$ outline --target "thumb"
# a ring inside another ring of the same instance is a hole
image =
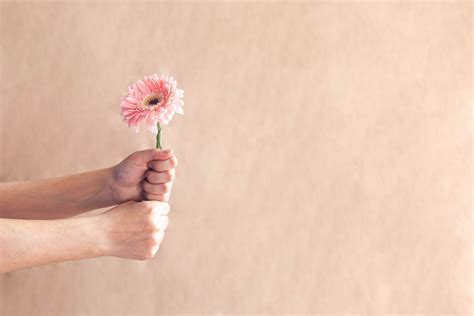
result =
[[[133,155],[134,155],[134,159],[140,163],[148,163],[149,161],[156,160],[166,160],[170,158],[173,154],[171,149],[164,149],[166,150],[153,148],[152,149],[148,149],[140,151],[135,152]]]

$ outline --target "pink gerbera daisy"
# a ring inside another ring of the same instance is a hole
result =
[[[121,112],[123,119],[129,126],[134,128],[138,133],[139,129],[139,125],[143,122],[149,131],[156,135],[160,133],[160,124],[168,124],[172,119],[175,113],[183,114],[183,108],[184,102],[181,98],[184,96],[184,91],[176,88],[176,81],[171,77],[155,74],[151,76],[146,76],[142,79],[128,87],[128,95],[121,98]]]

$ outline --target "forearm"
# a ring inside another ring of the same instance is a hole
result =
[[[34,219],[57,219],[70,217],[89,210],[110,206],[114,204],[112,200],[108,181],[109,181],[112,169],[109,168],[68,176],[50,179],[19,182],[0,183],[0,217],[7,218]]]
[[[7,272],[27,267],[62,261],[82,259],[105,255],[102,245],[102,238],[98,215],[89,217],[55,220],[34,220],[0,219],[0,272]]]

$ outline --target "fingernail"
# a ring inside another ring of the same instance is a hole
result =
[[[171,153],[171,149],[165,149],[167,150],[162,150],[162,153],[166,155],[169,155],[167,154]]]

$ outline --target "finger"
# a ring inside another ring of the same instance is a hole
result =
[[[149,251],[149,253],[142,259],[144,260],[148,260],[153,258],[158,253],[160,246],[158,243],[154,242],[152,247]]]
[[[143,190],[147,193],[154,194],[164,194],[171,191],[173,183],[174,182],[168,182],[164,183],[154,184],[151,183],[146,180],[142,181],[142,186]]]
[[[152,170],[148,170],[145,175],[145,176],[148,181],[149,182],[153,184],[164,183],[173,181],[173,180],[175,176],[175,169],[171,169],[163,172],[157,172]]]
[[[172,149],[164,149],[160,150],[157,150],[157,151],[153,156],[152,158],[155,160],[166,160],[170,158],[174,155]]]
[[[178,162],[176,156],[173,155],[172,157],[166,160],[154,160],[149,162],[148,164],[149,168],[153,169],[154,171],[161,172],[166,171],[172,169],[176,167]]]
[[[158,246],[159,245],[160,245],[164,238],[165,232],[164,230],[161,230],[153,234],[153,236],[154,244]]]
[[[132,154],[135,160],[139,163],[146,163],[153,160],[166,160],[172,157],[173,153],[174,152],[170,149],[162,150],[154,148],[150,149],[148,149],[140,151],[138,151]]]
[[[170,207],[168,203],[164,203],[167,201],[164,201],[156,199],[151,199],[149,200],[145,200],[138,203],[140,203],[146,206],[143,209],[148,211],[155,212],[159,215],[165,215],[169,213]]]
[[[170,193],[170,192],[163,194],[152,194],[145,192],[144,191],[143,195],[147,200],[154,201],[166,202],[169,201]]]
[[[153,218],[154,225],[157,229],[159,231],[165,231],[168,226],[169,220],[168,216],[166,215],[158,215]]]

